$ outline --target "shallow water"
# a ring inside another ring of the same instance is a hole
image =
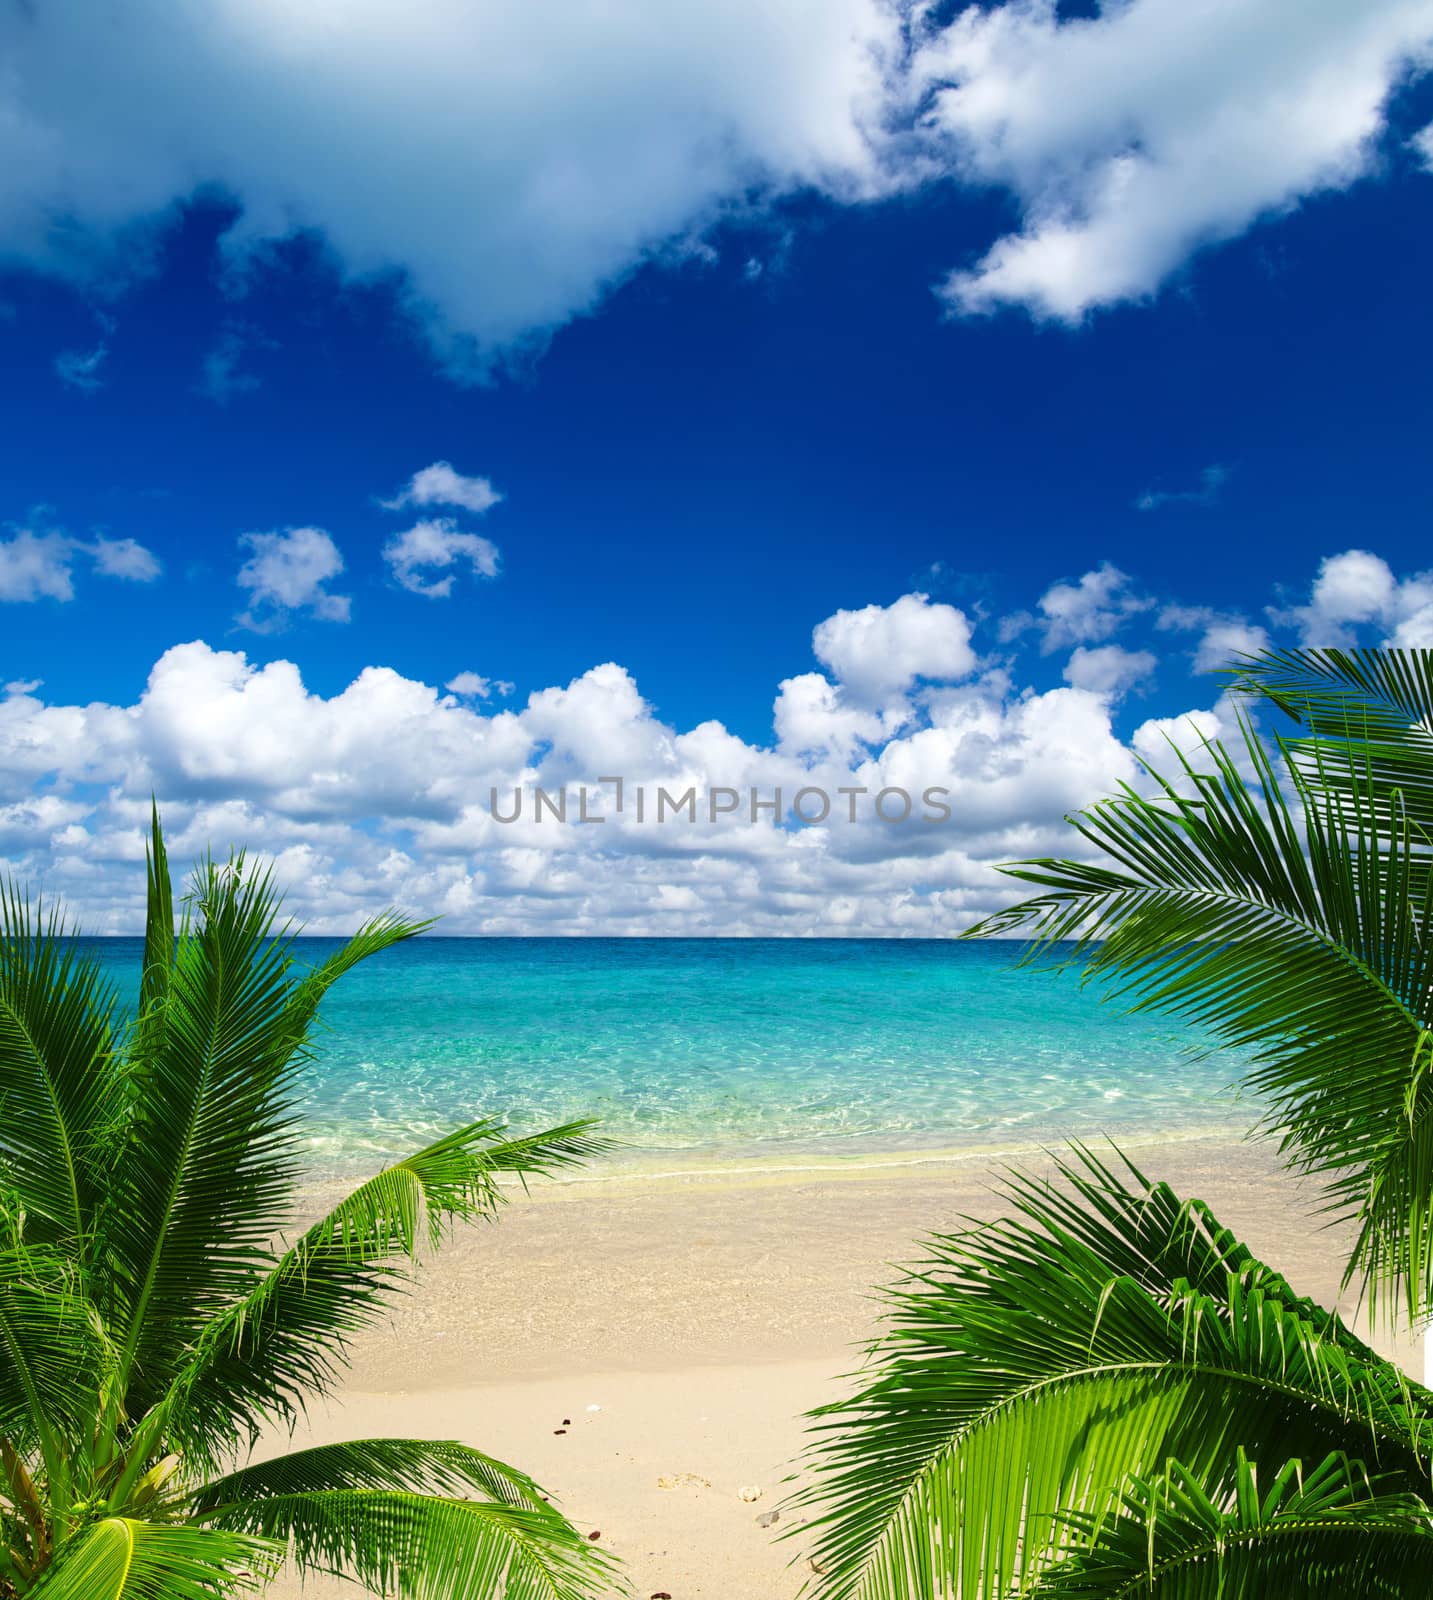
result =
[[[461,1120],[498,1113],[525,1129],[592,1114],[638,1158],[799,1158],[1036,1143],[1101,1133],[1145,1136],[1244,1129],[1257,1119],[1258,1104],[1231,1091],[1240,1063],[1227,1053],[1196,1057],[1197,1037],[1166,1019],[1122,1016],[1074,979],[1015,967],[1016,946],[935,941],[424,939],[385,952],[343,980],[325,1005],[317,1059],[304,1070],[311,1159],[316,1170],[346,1170],[411,1149]],[[101,940],[92,945],[126,994],[138,983],[140,940]],[[337,941],[300,940],[300,959],[321,959]]]

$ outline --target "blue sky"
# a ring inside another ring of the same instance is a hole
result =
[[[1428,5],[1286,6],[1275,0],[1069,8],[1015,4],[919,18],[872,1],[717,6],[715,30],[654,42],[648,6],[614,7],[584,71],[501,7],[359,5],[325,38],[276,9],[188,14],[166,52],[152,5],[110,4],[98,29],[74,3],[41,4],[0,22],[18,174],[0,181],[0,326],[10,379],[0,472],[0,679],[18,686],[0,723],[0,856],[81,902],[97,926],[127,926],[139,802],[154,788],[193,847],[226,827],[281,856],[319,924],[394,896],[448,911],[454,931],[944,931],[992,903],[990,861],[1058,836],[1059,811],[1100,793],[1159,719],[1228,716],[1206,667],[1230,639],[1433,643],[1427,377],[1433,86],[1410,65],[1433,35]],[[972,821],[939,867],[881,833],[804,850],[720,840],[603,849],[508,837],[463,815],[488,782],[600,760],[545,702],[606,662],[633,686],[607,761],[723,777],[674,743],[714,720],[742,744],[737,767],[783,745],[779,686],[823,674],[827,731],[787,730],[786,753],[809,768],[898,765],[945,730],[937,772],[990,790],[990,747],[1025,775],[1007,827]],[[409,791],[373,770],[385,755],[334,731],[344,693],[367,667],[432,695],[430,712],[391,711],[411,738]],[[1108,748],[1082,771],[1019,722],[1073,692]],[[880,650],[911,664],[878,682],[840,641],[812,654],[817,624],[873,609]],[[161,729],[155,664],[194,640]],[[415,473],[449,463],[447,501],[413,491]],[[452,564],[404,564],[397,539],[425,541]],[[822,919],[838,890],[853,907],[838,928]],[[89,714],[81,751],[54,732]],[[438,759],[454,742],[503,754]]]

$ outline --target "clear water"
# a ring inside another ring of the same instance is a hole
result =
[[[580,1115],[594,1115],[639,1158],[855,1155],[993,1144],[1032,1144],[1107,1131],[1128,1136],[1245,1129],[1258,1108],[1233,1096],[1240,1064],[1227,1053],[1196,1056],[1199,1040],[1167,1019],[1124,1017],[1069,977],[1015,968],[1015,946],[931,941],[424,939],[384,952],[338,984],[324,1009],[318,1059],[306,1069],[307,1113],[315,1169],[345,1170],[410,1150],[462,1120],[498,1113],[525,1130]],[[93,946],[127,995],[138,982],[140,940],[102,940]],[[303,959],[321,959],[334,941],[301,940]]]

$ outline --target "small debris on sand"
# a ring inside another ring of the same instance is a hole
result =
[[[675,1490],[681,1488],[711,1488],[711,1482],[700,1475],[692,1473],[680,1473],[682,1474],[660,1476],[657,1480],[657,1488],[664,1490]]]
[[[779,1521],[780,1513],[776,1510],[771,1510],[758,1515],[755,1520],[759,1527],[767,1528],[773,1526]]]
[[[753,1485],[739,1487],[737,1493],[739,1500],[751,1504],[761,1498],[762,1492],[761,1488]]]

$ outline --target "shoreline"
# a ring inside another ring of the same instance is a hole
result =
[[[1054,1137],[922,1146],[881,1146],[848,1151],[825,1149],[777,1152],[754,1145],[742,1153],[717,1147],[682,1152],[619,1144],[613,1152],[581,1167],[533,1182],[526,1192],[530,1201],[553,1197],[553,1192],[609,1186],[717,1183],[748,1185],[876,1179],[924,1169],[959,1169],[986,1162],[993,1172],[1046,1157],[1051,1151],[1069,1146],[1070,1140]],[[1259,1148],[1266,1141],[1248,1122],[1232,1121],[1227,1125],[1207,1124],[1171,1129],[1102,1133],[1079,1141],[1095,1151],[1115,1146],[1126,1154],[1195,1146]],[[397,1156],[344,1171],[317,1167],[300,1183],[305,1212],[346,1192],[402,1156]],[[519,1179],[499,1176],[499,1185],[520,1195],[525,1191]]]

